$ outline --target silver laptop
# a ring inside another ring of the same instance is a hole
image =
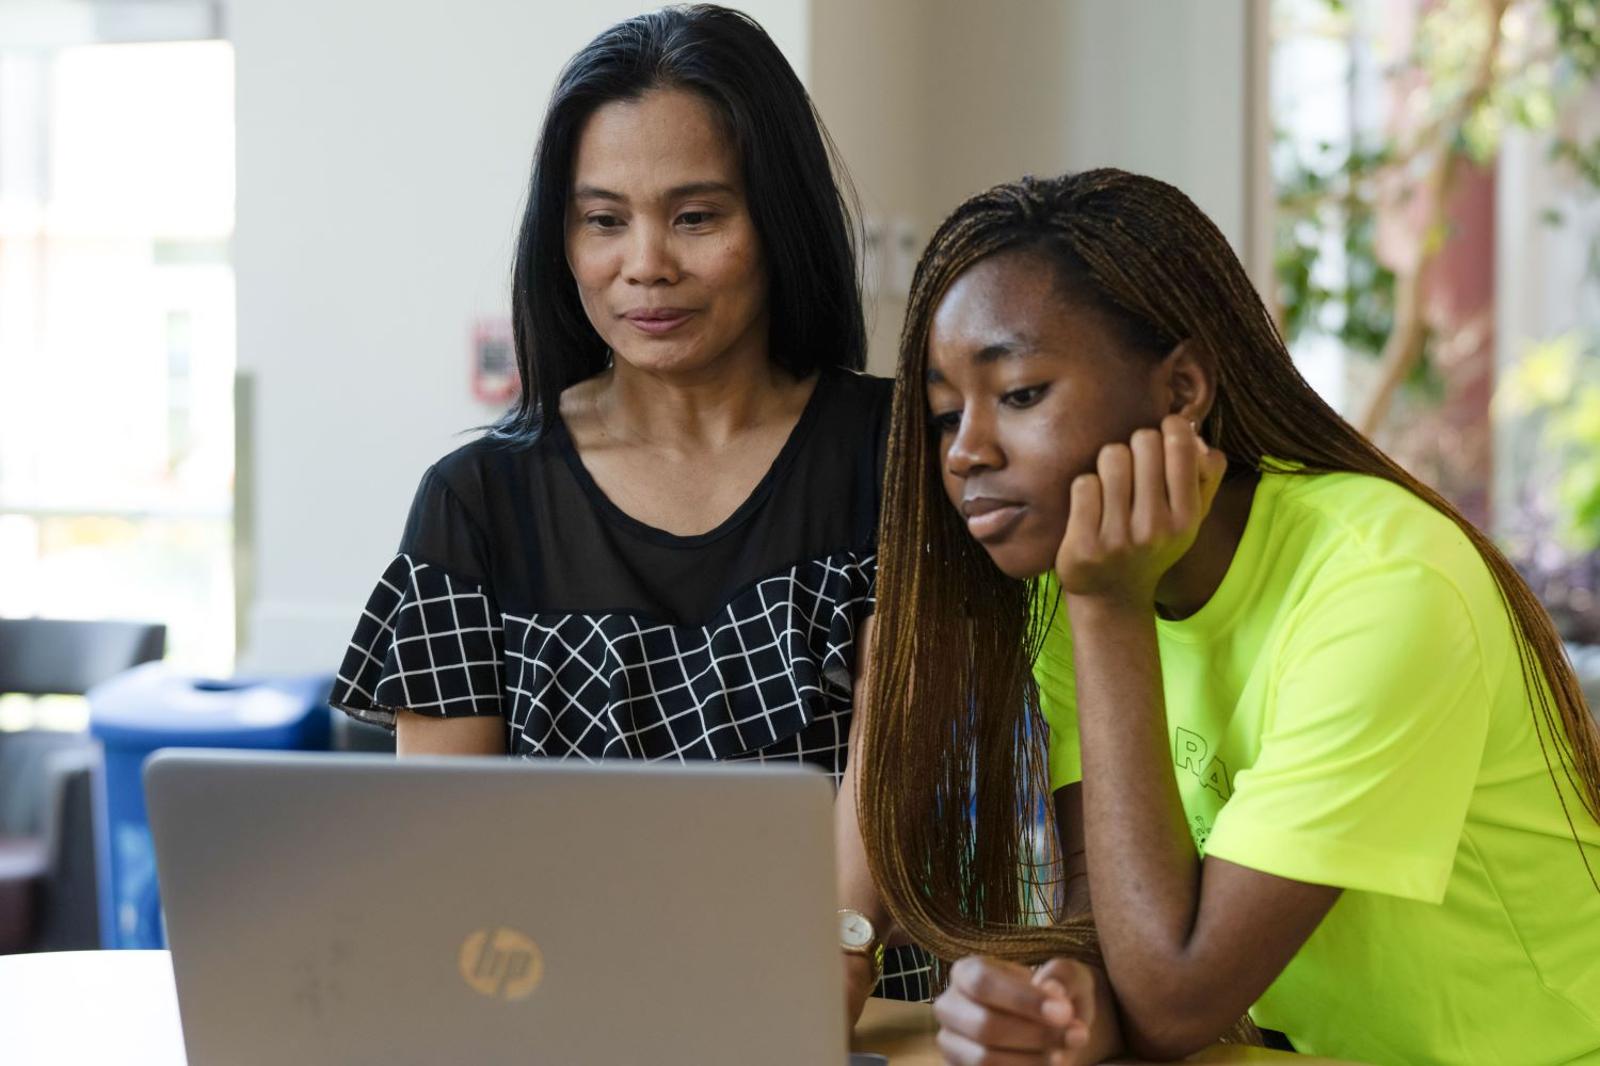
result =
[[[802,768],[535,763],[486,758],[396,759],[379,756],[165,751],[147,764],[145,783],[185,1041],[191,1066],[507,1063],[594,1064],[833,1064],[847,1060],[841,965],[837,946],[831,787],[826,777]]]

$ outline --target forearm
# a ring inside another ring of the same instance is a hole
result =
[[[483,716],[440,718],[420,715],[408,710],[400,710],[396,717],[396,747],[398,756],[423,755],[502,755],[506,753],[505,722],[500,716]]]
[[[1222,511],[1210,514],[1228,462],[1198,439],[1190,413],[1173,412],[1158,431],[1139,430],[1126,445],[1109,443],[1097,456],[1096,473],[1072,480],[1071,511],[1054,567],[1065,595],[1073,640],[1089,880],[1101,945],[1131,1049],[1148,1058],[1181,1058],[1226,1032],[1282,971],[1337,900],[1339,888],[1281,877],[1209,855],[1202,863],[1192,842],[1172,760],[1154,615],[1156,592],[1169,578],[1169,599],[1197,608],[1214,592],[1242,538],[1254,491],[1254,479],[1240,479]],[[1192,554],[1194,561],[1181,581],[1175,568]]]
[[[835,803],[835,831],[838,862],[838,906],[858,911],[871,920],[880,942],[887,938],[891,920],[872,879],[860,833],[855,801],[854,766],[847,768],[844,782],[837,795]],[[879,976],[874,956],[841,953],[845,972],[849,1021],[854,1024],[876,984]]]
[[[1204,993],[1205,983],[1195,971],[1190,949],[1200,895],[1200,864],[1188,829],[1171,764],[1153,608],[1073,597],[1067,602],[1073,634],[1084,779],[1084,830],[1089,858],[1089,884],[1104,955],[1121,1009],[1123,1026],[1134,1048],[1169,1045],[1175,1022],[1185,1030],[1198,1018],[1183,1000]]]
[[[870,871],[860,830],[856,798],[855,776],[856,768],[853,764],[847,768],[835,802],[835,829],[839,906],[859,911],[872,922],[881,939],[885,937],[891,920],[877,890]]]
[[[855,713],[852,717],[843,780],[835,800],[835,834],[839,907],[859,911],[871,922],[880,945],[888,938],[891,919],[878,891],[870,870],[860,826],[858,803],[857,776],[860,771],[860,732],[867,710],[868,677],[870,672],[875,620],[869,617],[864,623],[858,639],[855,687]],[[852,1026],[858,1018],[879,977],[875,956],[842,953],[847,993],[847,1009]]]

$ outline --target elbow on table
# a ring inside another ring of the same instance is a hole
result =
[[[1184,1058],[1214,1043],[1230,1029],[1237,1016],[1222,1018],[1216,1005],[1197,1002],[1192,988],[1179,989],[1168,986],[1136,990],[1129,993],[1119,989],[1117,997],[1124,1040],[1129,1050],[1138,1057],[1155,1061],[1171,1061]]]
[[[1154,1031],[1129,1027],[1124,1024],[1124,1038],[1129,1050],[1138,1058],[1155,1062],[1169,1062],[1183,1059],[1202,1050],[1215,1042],[1220,1034],[1213,1032],[1202,1032],[1198,1030],[1184,1031],[1169,1029]]]

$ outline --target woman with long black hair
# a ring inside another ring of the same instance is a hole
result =
[[[927,998],[917,952],[884,949],[886,926],[860,851],[851,784],[844,780],[858,685],[869,659],[875,590],[875,533],[891,384],[863,375],[865,337],[848,207],[835,180],[826,139],[806,92],[774,43],[751,18],[721,7],[696,5],[644,14],[604,31],[565,66],[547,110],[516,252],[513,299],[521,398],[500,424],[425,472],[396,556],[372,595],[340,672],[333,702],[352,715],[396,729],[399,753],[501,753],[532,758],[732,759],[817,764],[845,785],[839,799],[841,945],[853,1012],[873,987],[898,998]]]
[[[1216,227],[1175,187],[1118,170],[1000,185],[962,204],[937,231],[916,272],[901,352],[880,539],[880,625],[860,775],[863,833],[878,885],[900,927],[953,966],[937,1008],[949,1060],[1016,1064],[1096,1060],[1124,1041],[1146,1058],[1176,1059],[1234,1030],[1245,1011],[1304,1051],[1369,1063],[1600,1063],[1600,737],[1548,615],[1490,539],[1341,419],[1301,378],[1243,268]]]

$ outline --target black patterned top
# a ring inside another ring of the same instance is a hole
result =
[[[874,609],[876,527],[892,383],[840,370],[824,370],[789,439],[756,489],[726,521],[703,535],[677,536],[639,522],[615,507],[591,478],[558,416],[532,445],[475,440],[432,466],[422,478],[396,555],[374,588],[339,671],[332,703],[355,717],[392,728],[398,708],[433,717],[498,716],[504,719],[508,753],[529,758],[804,761],[841,780],[847,755],[857,631]],[[880,993],[919,999],[928,994],[924,961],[908,952],[894,952]]]

